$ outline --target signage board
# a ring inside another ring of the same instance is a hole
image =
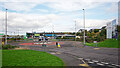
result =
[[[40,34],[34,34],[34,36],[40,36]]]

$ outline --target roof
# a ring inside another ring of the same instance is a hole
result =
[[[74,36],[76,35],[71,35],[66,34],[62,35],[55,35],[58,36]]]

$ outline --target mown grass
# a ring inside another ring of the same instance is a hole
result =
[[[64,64],[62,60],[55,56],[45,52],[36,51],[30,50],[2,50],[2,66],[63,66]]]
[[[115,48],[120,48],[118,45],[118,40],[114,39],[107,39],[107,40],[97,43],[97,47],[102,47]],[[93,46],[94,48],[95,44],[93,43],[85,43],[85,45],[89,46]]]

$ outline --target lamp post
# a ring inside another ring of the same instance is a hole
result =
[[[6,11],[5,18],[6,16],[5,23],[5,43],[7,46],[7,10],[9,9],[6,9]]]
[[[75,22],[75,43],[76,41],[76,20]]]
[[[54,24],[52,27],[53,34],[52,35],[52,39],[54,39]]]
[[[84,47],[85,45],[85,9],[83,9],[83,17],[84,29]]]
[[[34,36],[33,32],[33,28],[32,31],[32,41],[33,39],[33,34]]]

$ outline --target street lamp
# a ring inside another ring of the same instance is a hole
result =
[[[33,39],[33,34],[34,36],[33,32],[33,28],[32,31],[32,41]]]
[[[5,23],[5,43],[7,46],[7,10],[9,9],[6,9],[6,13],[5,18],[6,16]]]
[[[52,27],[53,34],[52,35],[52,39],[54,39],[54,24]]]
[[[75,21],[75,43],[76,41],[76,19]]]
[[[83,9],[83,17],[84,29],[84,47],[85,45],[85,9]]]

